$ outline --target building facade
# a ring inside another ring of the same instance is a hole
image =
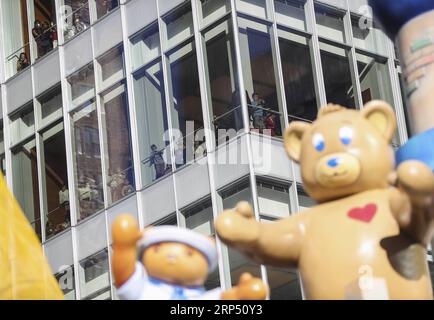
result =
[[[128,211],[137,218],[141,227],[151,224],[171,224],[192,229],[207,235],[214,235],[212,220],[223,210],[234,207],[239,200],[248,200],[254,205],[256,218],[269,221],[295,214],[315,203],[304,193],[298,166],[287,159],[280,135],[292,120],[313,121],[319,108],[329,103],[337,103],[360,110],[371,99],[384,99],[395,108],[399,126],[392,144],[395,149],[408,140],[409,130],[405,112],[405,98],[400,85],[400,68],[393,44],[372,21],[365,0],[129,0],[0,0],[0,113],[1,121],[0,165],[8,184],[40,239],[51,267],[68,299],[116,299],[116,292],[110,272],[111,240],[110,226],[117,215]],[[303,299],[299,278],[295,271],[257,265],[217,241],[219,267],[210,277],[205,286],[229,288],[243,272],[250,272],[266,281],[271,287],[270,299]],[[434,269],[431,253],[427,252],[430,268]]]

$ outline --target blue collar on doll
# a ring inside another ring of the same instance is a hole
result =
[[[173,287],[176,291],[185,290],[195,290],[199,292],[197,293],[203,293],[206,291],[204,287],[182,286],[173,284],[166,281],[155,278],[149,277],[148,280],[150,283],[157,286],[162,285],[167,285]]]

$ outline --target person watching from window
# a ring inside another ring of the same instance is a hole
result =
[[[253,126],[255,129],[259,129],[260,133],[264,128],[265,130],[264,116],[265,100],[261,98],[259,94],[255,92],[251,95],[253,100],[251,105],[252,109]]]
[[[27,57],[26,53],[22,52],[24,53],[21,53],[17,61],[17,72],[19,72],[28,67],[30,64]]]

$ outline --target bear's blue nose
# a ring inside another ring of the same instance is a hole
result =
[[[334,168],[338,166],[339,164],[339,158],[334,158],[330,159],[327,163],[329,167]]]

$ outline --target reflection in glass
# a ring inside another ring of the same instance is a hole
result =
[[[70,90],[72,101],[73,107],[78,106],[85,102],[94,97],[95,93],[95,81],[94,68],[92,62],[67,78]]]
[[[279,104],[276,86],[276,77],[274,71],[275,70],[272,51],[271,38],[269,33],[268,26],[260,24],[250,20],[240,18],[239,21],[241,56],[247,59],[243,64],[245,87],[249,97],[248,104],[252,130],[261,133],[270,132],[272,136],[282,136],[282,123],[283,119],[279,109]]]
[[[297,272],[294,270],[288,270],[277,268],[267,266],[266,270],[267,272],[268,282],[270,289],[270,300],[302,300],[302,294],[300,285],[300,281]]]
[[[208,236],[215,238],[215,233],[213,221],[213,213],[211,200],[207,198],[207,200],[181,211],[185,218],[185,227],[203,235]],[[205,284],[205,289],[210,290],[216,288],[220,286],[220,281],[218,268],[209,275],[207,280]]]
[[[140,152],[142,174],[144,185],[147,185],[171,172],[170,154],[168,138],[165,135],[168,131],[167,113],[165,103],[164,87],[161,61],[145,69],[142,69],[134,75],[134,88],[137,110],[137,121],[139,130]]]
[[[63,0],[63,6],[64,10],[63,15],[65,17],[64,26],[64,30],[63,30],[65,41],[67,41],[75,36],[81,32],[89,28],[90,24],[90,16],[89,9],[88,0]]]
[[[321,5],[315,2],[315,17],[319,36],[334,40],[334,41],[345,42],[344,16],[344,13],[336,10],[326,5]]]
[[[171,48],[192,36],[194,31],[193,28],[192,11],[191,6],[189,1],[182,6],[166,16],[163,19],[166,24],[167,41],[164,48]]]
[[[230,11],[230,0],[201,0],[201,4],[203,24],[204,25],[208,24],[216,20],[225,14]]]
[[[236,0],[236,5],[237,11],[239,11],[253,15],[263,18],[267,18],[267,7],[266,0]]]
[[[355,108],[354,91],[350,69],[349,60],[346,50],[320,42],[321,55],[321,59],[323,71],[326,93],[327,102],[341,105],[350,108]]]
[[[172,119],[172,127],[179,131],[175,134],[175,159],[176,167],[181,167],[186,163],[194,160],[196,150],[200,145],[204,146],[203,129],[204,127],[202,113],[201,97],[199,83],[196,53],[194,43],[190,43],[177,50],[169,56],[173,100],[171,105]],[[202,140],[196,142],[196,137],[200,135],[200,131],[202,132],[201,136]]]
[[[80,272],[80,290],[82,299],[87,300],[108,300],[111,298],[110,287],[110,276],[108,258],[108,253],[107,249],[103,249],[103,250],[79,262]]]
[[[40,114],[42,125],[48,124],[62,117],[63,113],[62,112],[62,93],[60,86],[50,90],[46,93],[37,98],[40,104],[40,110],[41,110]]]
[[[232,24],[230,20],[226,20],[207,31],[204,35],[206,50],[207,76],[208,86],[210,91],[208,95],[210,98],[209,104],[211,108],[213,123],[213,128],[217,131],[221,129],[227,130],[232,129],[243,128],[240,96],[238,86],[238,76],[236,72],[235,55],[235,46],[233,36]]]
[[[19,142],[28,137],[34,133],[35,124],[33,104],[30,104],[14,114],[10,116],[11,124],[10,123],[11,135],[11,143],[14,144]]]
[[[2,44],[4,47],[4,51],[6,59],[6,67],[5,72],[7,78],[26,68],[30,65],[30,56],[29,35],[28,28],[29,24],[28,19],[28,15],[26,1],[10,0],[2,0],[2,22],[4,30],[3,31],[4,39],[2,39]]]
[[[108,13],[113,10],[119,6],[119,0],[94,0],[95,2],[96,7],[97,19],[98,19],[104,16]]]
[[[356,15],[352,15],[351,17],[353,36],[354,45],[359,48],[366,49],[378,53],[386,55],[387,49],[387,41],[389,41],[385,36],[382,30],[377,27],[374,22],[367,17],[363,17]]]
[[[364,104],[372,100],[384,100],[393,106],[394,104],[389,71],[386,61],[381,61],[371,57],[357,53],[356,55],[358,71],[363,103]],[[398,136],[397,130],[392,141],[392,145],[399,146],[400,144],[399,135]]]
[[[121,81],[125,76],[124,67],[123,50],[123,46],[120,46],[113,49],[108,52],[98,59],[98,62],[100,67],[102,84],[101,87],[104,89],[112,85],[117,82]]]
[[[70,220],[69,197],[67,172],[66,155],[65,141],[63,124],[62,122],[45,131],[42,135],[45,166],[45,192],[43,193],[47,203],[47,210],[45,222],[46,234],[47,239],[56,234],[70,227]]]
[[[54,276],[59,284],[60,288],[62,291],[64,295],[65,300],[75,300],[75,282],[74,267],[71,265],[61,270],[57,273]]]
[[[131,39],[132,47],[132,60],[133,70],[136,70],[141,67],[148,63],[160,55],[160,42],[158,29],[158,25],[155,23]]]
[[[134,182],[134,175],[132,153],[131,149],[130,128],[130,123],[127,99],[127,95],[125,85],[121,84],[111,89],[102,95],[103,115],[103,128],[105,128],[107,149],[106,154],[108,166],[107,178],[107,182],[109,190],[108,197],[108,203],[110,204],[119,200],[131,193],[135,191]]]
[[[287,109],[290,121],[295,120],[306,120],[311,121],[315,120],[317,113],[317,104],[313,73],[313,67],[311,62],[310,49],[306,38],[282,30],[278,30],[279,38],[280,53],[282,64],[283,80],[284,80]]]
[[[254,277],[261,277],[260,266],[244,256],[236,250],[228,246],[228,252],[230,268],[231,280],[232,285],[237,285],[240,277],[243,273],[247,272],[251,273]],[[223,192],[221,194],[223,201],[223,209],[230,209],[235,207],[239,201],[247,201],[252,203],[252,195],[250,186],[248,181],[241,182],[241,184]]]
[[[305,0],[275,0],[274,3],[276,14],[276,19],[277,23],[284,25],[290,26],[290,27],[302,30],[306,30],[306,24],[305,9],[304,9],[306,2]]]
[[[6,176],[6,172],[5,155],[4,133],[3,121],[0,121],[0,170],[3,175]]]
[[[76,192],[79,205],[79,220],[83,219],[104,208],[104,198],[102,184],[102,177],[101,160],[99,136],[97,112],[94,100],[91,100],[82,107],[71,114],[73,125],[73,132],[75,161],[74,165],[76,182]]]
[[[12,150],[12,166],[13,188],[13,192],[24,213],[40,240],[42,239],[40,210],[39,189],[39,182],[38,177],[36,143],[34,138],[28,142],[18,146]]]

